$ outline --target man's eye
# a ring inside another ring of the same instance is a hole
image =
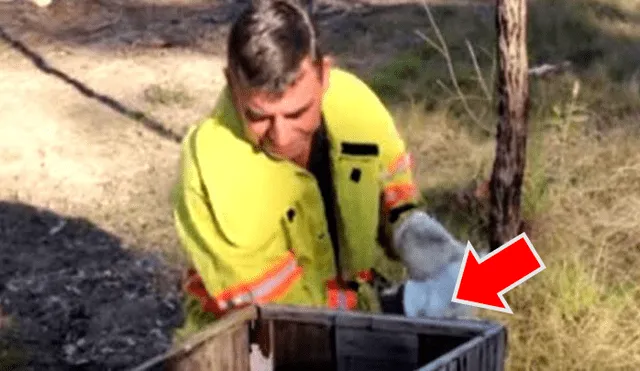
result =
[[[308,111],[309,107],[305,107],[305,108],[299,110],[292,113],[286,115],[287,118],[290,119],[295,119],[299,118],[303,115]]]
[[[250,111],[246,111],[245,114],[247,120],[254,122],[261,121],[265,119],[266,117],[257,113]]]

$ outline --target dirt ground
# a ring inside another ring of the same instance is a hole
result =
[[[120,369],[143,361],[168,347],[171,328],[180,322],[178,285],[180,256],[172,226],[168,192],[176,174],[179,138],[187,128],[207,114],[224,82],[221,74],[228,23],[240,12],[247,1],[129,0],[59,0],[43,10],[25,1],[0,1],[0,181],[0,331],[4,331],[0,343],[13,345],[0,353],[0,364],[17,369]],[[397,0],[345,1],[319,1],[317,15],[330,51],[337,55],[338,64],[364,74],[403,49],[421,42],[412,32],[412,27],[424,27],[428,21],[419,4]]]

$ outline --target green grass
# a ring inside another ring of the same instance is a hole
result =
[[[529,2],[529,65],[570,61],[573,68],[561,74],[542,78],[532,77],[527,166],[522,204],[524,217],[530,225],[530,238],[548,268],[505,296],[514,311],[512,316],[483,310],[482,315],[506,323],[509,331],[508,369],[513,370],[640,370],[640,241],[640,150],[640,79],[640,1],[594,0],[565,1],[540,0]],[[486,247],[487,205],[481,202],[468,204],[460,200],[461,190],[489,177],[494,154],[495,108],[492,92],[494,71],[493,43],[495,36],[491,14],[483,18],[467,7],[449,8],[432,7],[431,11],[448,48],[461,94],[456,93],[443,54],[427,43],[417,50],[410,50],[376,71],[369,81],[377,92],[393,107],[394,115],[418,161],[416,172],[431,212],[435,214],[462,240],[469,240],[477,247]],[[423,34],[437,43],[437,34],[425,12]],[[473,46],[480,72],[476,71],[465,39]],[[483,77],[490,94],[482,86],[479,76]],[[468,99],[466,109],[460,97]]]
[[[16,370],[25,368],[27,366],[29,354],[23,350],[19,344],[11,343],[4,335],[11,332],[16,330],[11,318],[3,315],[0,307],[0,333],[4,336],[0,336],[0,370]]]
[[[533,104],[532,114],[534,118],[547,115],[550,104],[565,99],[575,79],[580,79],[583,86],[582,97],[584,103],[598,110],[592,113],[601,121],[625,116],[640,109],[640,76],[638,38],[640,34],[640,22],[637,11],[630,10],[637,1],[624,2],[613,0],[609,3],[583,0],[571,2],[550,0],[530,1],[528,36],[530,66],[548,63],[572,62],[573,72],[563,76],[531,81]],[[479,13],[467,8],[432,7],[432,12],[436,23],[442,34],[453,63],[457,81],[475,115],[482,125],[489,127],[495,122],[494,111],[478,80],[484,80],[489,90],[493,89],[492,82],[495,75],[495,32],[491,7],[485,6],[486,11]],[[470,116],[463,108],[447,68],[447,62],[436,48],[426,43],[423,48],[407,51],[373,75],[369,82],[388,103],[404,102],[409,97],[422,103],[427,111],[446,110],[455,117],[468,121]],[[425,13],[425,26],[418,30],[437,42],[437,36]],[[482,72],[480,77],[475,71],[471,50]],[[606,14],[618,14],[618,18],[611,18]]]

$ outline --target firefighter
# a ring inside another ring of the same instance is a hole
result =
[[[424,280],[445,265],[461,256],[462,247],[436,221],[421,210],[422,200],[413,177],[411,158],[389,112],[370,88],[355,75],[332,64],[332,58],[324,53],[316,34],[316,29],[307,12],[294,2],[285,0],[256,1],[242,13],[231,28],[228,39],[226,75],[227,83],[210,114],[187,132],[181,146],[180,177],[173,194],[174,217],[178,235],[192,265],[186,277],[186,321],[177,336],[182,337],[223,316],[233,309],[255,303],[272,303],[351,310],[367,306],[359,287],[374,284],[376,258],[381,251],[405,265],[411,279]]]

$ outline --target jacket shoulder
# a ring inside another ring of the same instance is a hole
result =
[[[327,121],[328,128],[333,138],[340,142],[376,143],[382,147],[382,152],[395,151],[396,147],[403,147],[404,145],[396,129],[394,120],[390,112],[381,99],[366,82],[354,74],[344,70],[336,68],[331,71],[329,86],[323,102],[323,113]]]
[[[365,122],[370,120],[387,121],[391,121],[391,116],[382,100],[366,82],[351,72],[338,68],[334,68],[330,75],[329,87],[325,95],[323,103],[323,107],[330,111],[335,115],[344,115],[354,118],[361,118],[357,121]]]

